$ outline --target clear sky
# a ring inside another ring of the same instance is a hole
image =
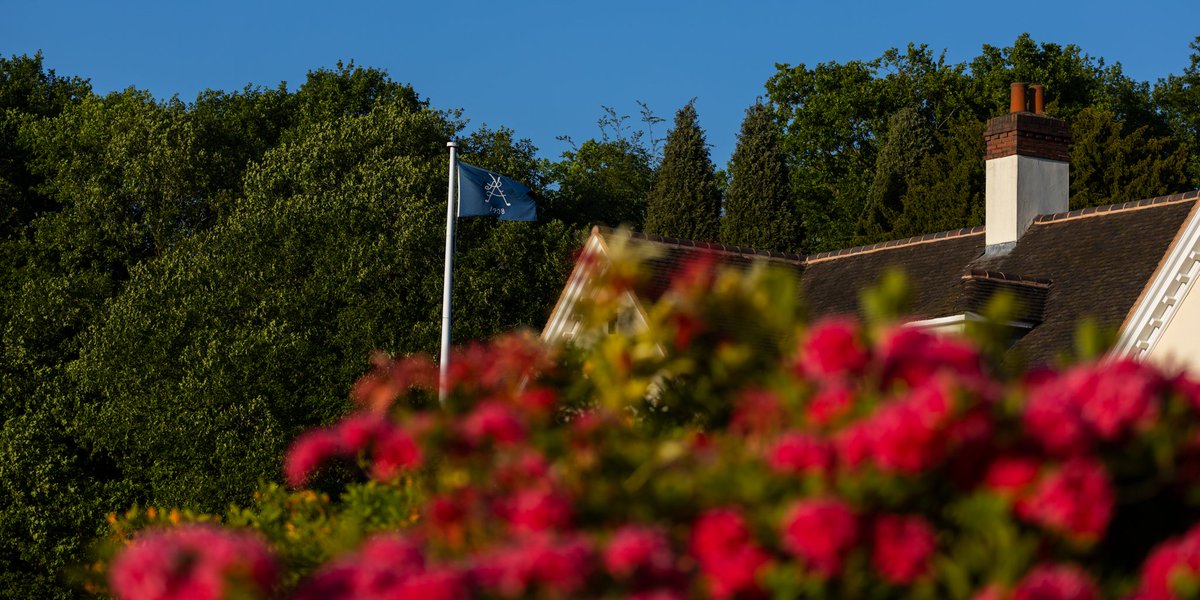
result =
[[[1148,82],[1183,69],[1190,53],[1188,45],[1200,32],[1200,1],[1137,2],[1105,0],[1087,2],[963,1],[871,3],[852,0],[816,2],[750,1],[735,2],[627,0],[583,3],[571,0],[400,2],[131,1],[120,2],[0,0],[0,54],[43,53],[47,64],[61,75],[86,76],[100,93],[136,86],[163,98],[176,94],[189,101],[202,89],[239,89],[250,83],[272,87],[285,80],[295,90],[309,69],[334,66],[339,59],[384,69],[396,80],[409,83],[437,108],[463,108],[472,125],[508,126],[534,142],[546,157],[556,157],[566,146],[554,138],[565,134],[581,140],[594,136],[602,104],[636,116],[640,99],[665,119],[694,96],[717,166],[723,166],[732,151],[744,109],[758,97],[776,65],[875,58],[888,48],[924,42],[957,63],[976,56],[982,45],[1008,46],[1026,30],[1039,42],[1074,43],[1092,56],[1122,63],[1127,74]]]

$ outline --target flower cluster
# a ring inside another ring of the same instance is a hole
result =
[[[126,549],[113,564],[110,575],[110,585],[113,592],[123,600],[214,600],[236,596],[240,593],[253,596],[267,596],[275,586],[278,576],[278,568],[268,549],[257,537],[250,534],[225,531],[212,526],[188,525],[173,529],[152,530],[141,536]]]
[[[331,462],[355,460],[372,486],[399,485],[397,474],[419,489],[411,526],[399,531],[367,531],[315,570],[296,574],[277,596],[297,598],[615,598],[654,599],[802,597],[947,598],[990,600],[1087,600],[1115,596],[1154,600],[1192,597],[1200,587],[1200,527],[1176,538],[1200,512],[1195,465],[1200,457],[1200,383],[1133,361],[1097,362],[1002,379],[970,341],[910,327],[835,318],[804,326],[785,316],[753,313],[787,304],[795,289],[782,287],[778,299],[762,295],[767,286],[732,279],[709,256],[687,267],[646,315],[646,331],[619,332],[561,355],[528,336],[515,335],[461,349],[452,359],[450,397],[444,408],[432,404],[436,382],[433,364],[422,357],[382,360],[351,391],[359,410],[338,423],[300,435],[285,458],[285,479],[299,489]],[[270,561],[261,547],[229,554],[221,544],[252,544],[252,538],[207,528],[147,533],[111,566],[111,589],[121,598],[159,597],[137,590],[209,586],[217,598],[234,584],[242,595],[268,596]],[[713,319],[718,310],[745,315],[745,323]],[[781,339],[792,341],[777,355],[769,354]],[[190,542],[208,535],[225,541]],[[621,303],[622,294],[599,295]]]

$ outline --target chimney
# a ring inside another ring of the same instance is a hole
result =
[[[1010,113],[988,120],[984,136],[986,144],[986,243],[988,247],[1016,242],[1038,215],[1066,212],[1069,208],[1069,154],[1070,134],[1067,122],[1044,115],[1044,88],[1040,85],[1031,86],[1032,98],[1028,98],[1025,83],[1013,83],[1011,87]]]

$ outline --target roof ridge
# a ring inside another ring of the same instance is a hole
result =
[[[625,229],[617,229],[605,226],[595,225],[592,229],[593,233],[597,233],[610,235],[623,232],[632,238],[658,243],[690,248],[702,249],[719,253],[743,256],[751,256],[798,263],[803,263],[805,259],[803,255],[788,253],[710,242],[668,237]]]
[[[983,233],[985,229],[984,225],[972,227],[933,233],[872,244],[812,254],[805,257],[805,262],[830,259],[887,249],[903,247],[945,239]]]
[[[1047,287],[1053,283],[1051,279],[1024,276],[992,270],[978,268],[974,268],[964,273],[961,278],[964,280],[981,280],[1004,281],[1010,283],[1035,287]]]
[[[1074,210],[1065,212],[1045,215],[1040,215],[1034,219],[1033,223],[1050,223],[1075,218],[1144,208],[1152,206],[1195,200],[1200,198],[1200,190],[1192,190],[1190,191],[1126,202]]]

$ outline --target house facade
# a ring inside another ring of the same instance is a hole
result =
[[[1011,113],[990,120],[986,130],[986,225],[806,256],[784,254],[711,243],[595,228],[542,334],[545,339],[562,340],[579,334],[573,306],[587,294],[592,276],[603,267],[614,243],[650,245],[656,258],[647,261],[651,284],[628,299],[631,326],[636,326],[641,302],[656,300],[679,265],[700,252],[714,253],[722,263],[737,267],[764,261],[794,271],[811,317],[858,314],[858,291],[877,282],[888,270],[899,269],[907,275],[914,294],[914,325],[947,331],[960,330],[967,321],[977,319],[993,295],[1002,292],[1015,299],[1013,356],[1028,364],[1051,363],[1072,349],[1078,321],[1086,317],[1119,333],[1112,355],[1147,360],[1200,373],[1200,293],[1190,293],[1200,275],[1200,191],[1073,211],[1068,210],[1070,136],[1066,123],[1043,114],[1041,88],[1036,85],[1027,111],[1024,84],[1014,84]]]

